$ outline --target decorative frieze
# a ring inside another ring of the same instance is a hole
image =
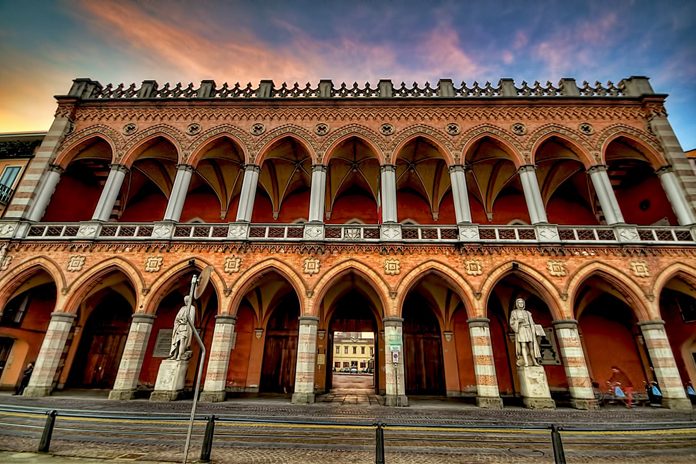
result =
[[[13,255],[4,255],[0,261],[0,271],[4,271],[8,269],[13,259]]]

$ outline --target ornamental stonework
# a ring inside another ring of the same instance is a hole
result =
[[[567,275],[567,271],[565,263],[560,261],[549,260],[547,263],[547,268],[550,275],[556,277],[563,277]]]
[[[66,268],[68,272],[77,272],[81,271],[86,261],[86,257],[82,255],[74,255],[69,258]]]
[[[163,256],[151,256],[146,259],[145,264],[145,271],[150,273],[159,272],[161,268],[163,261]]]
[[[400,274],[400,262],[398,259],[391,258],[384,260],[384,270],[385,274],[390,275],[396,275]]]
[[[483,272],[483,266],[481,260],[477,259],[472,259],[474,260],[469,260],[465,261],[464,265],[466,274],[473,276],[480,276]]]
[[[224,267],[224,272],[230,274],[239,272],[241,268],[241,264],[242,260],[241,257],[235,256],[230,256],[225,258]]]
[[[13,259],[13,256],[9,255],[5,255],[0,262],[0,271],[4,271],[8,269]]]
[[[649,277],[650,275],[648,264],[644,261],[640,260],[630,262],[630,267],[633,273],[637,277]]]
[[[315,258],[306,258],[303,263],[303,271],[305,274],[312,275],[319,273],[320,269],[320,263],[319,259]]]

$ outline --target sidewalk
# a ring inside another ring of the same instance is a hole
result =
[[[6,463],[46,464],[88,464],[95,463],[132,464],[135,460],[85,458],[61,456],[57,456],[49,454],[22,452],[14,452],[0,451],[0,462]],[[149,464],[172,464],[168,461],[148,461]]]

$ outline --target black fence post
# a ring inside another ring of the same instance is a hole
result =
[[[57,414],[57,410],[53,410],[47,413],[47,417],[38,449],[39,452],[49,452],[50,444],[55,423],[55,419]]]
[[[210,462],[214,435],[215,422],[216,416],[212,414],[208,419],[206,426],[202,448],[200,456],[200,462]]]
[[[376,447],[375,464],[385,464],[384,443],[384,433],[383,428],[385,424],[381,423],[377,423],[373,425],[377,426],[376,427]]]
[[[566,464],[566,462],[560,431],[563,429],[552,424],[551,429],[551,434],[553,450],[555,464]]]

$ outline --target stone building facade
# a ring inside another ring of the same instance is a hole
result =
[[[469,396],[485,407],[500,407],[521,397],[508,315],[516,298],[522,297],[542,329],[543,366],[553,399],[582,409],[595,407],[593,384],[604,385],[614,365],[621,368],[639,390],[645,380],[658,380],[669,408],[690,408],[683,384],[696,380],[696,277],[694,213],[696,178],[671,128],[663,105],[666,95],[655,93],[645,77],[632,77],[615,84],[580,84],[565,78],[557,85],[500,83],[469,86],[442,79],[435,85],[336,86],[329,80],[307,87],[262,81],[258,87],[202,82],[198,88],[144,81],[141,86],[105,86],[88,79],[76,79],[67,95],[59,97],[56,115],[0,221],[0,338],[8,348],[0,385],[14,386],[25,363],[37,361],[26,395],[40,396],[62,388],[109,389],[111,398],[127,399],[153,390],[177,312],[192,276],[212,265],[211,283],[197,302],[197,323],[209,355],[204,367],[203,400],[220,401],[233,392],[292,392],[292,402],[307,403],[331,387],[331,367],[326,365],[333,331],[375,333],[375,389],[389,405],[407,405],[409,395]],[[192,385],[199,354],[195,345],[185,384]]]

